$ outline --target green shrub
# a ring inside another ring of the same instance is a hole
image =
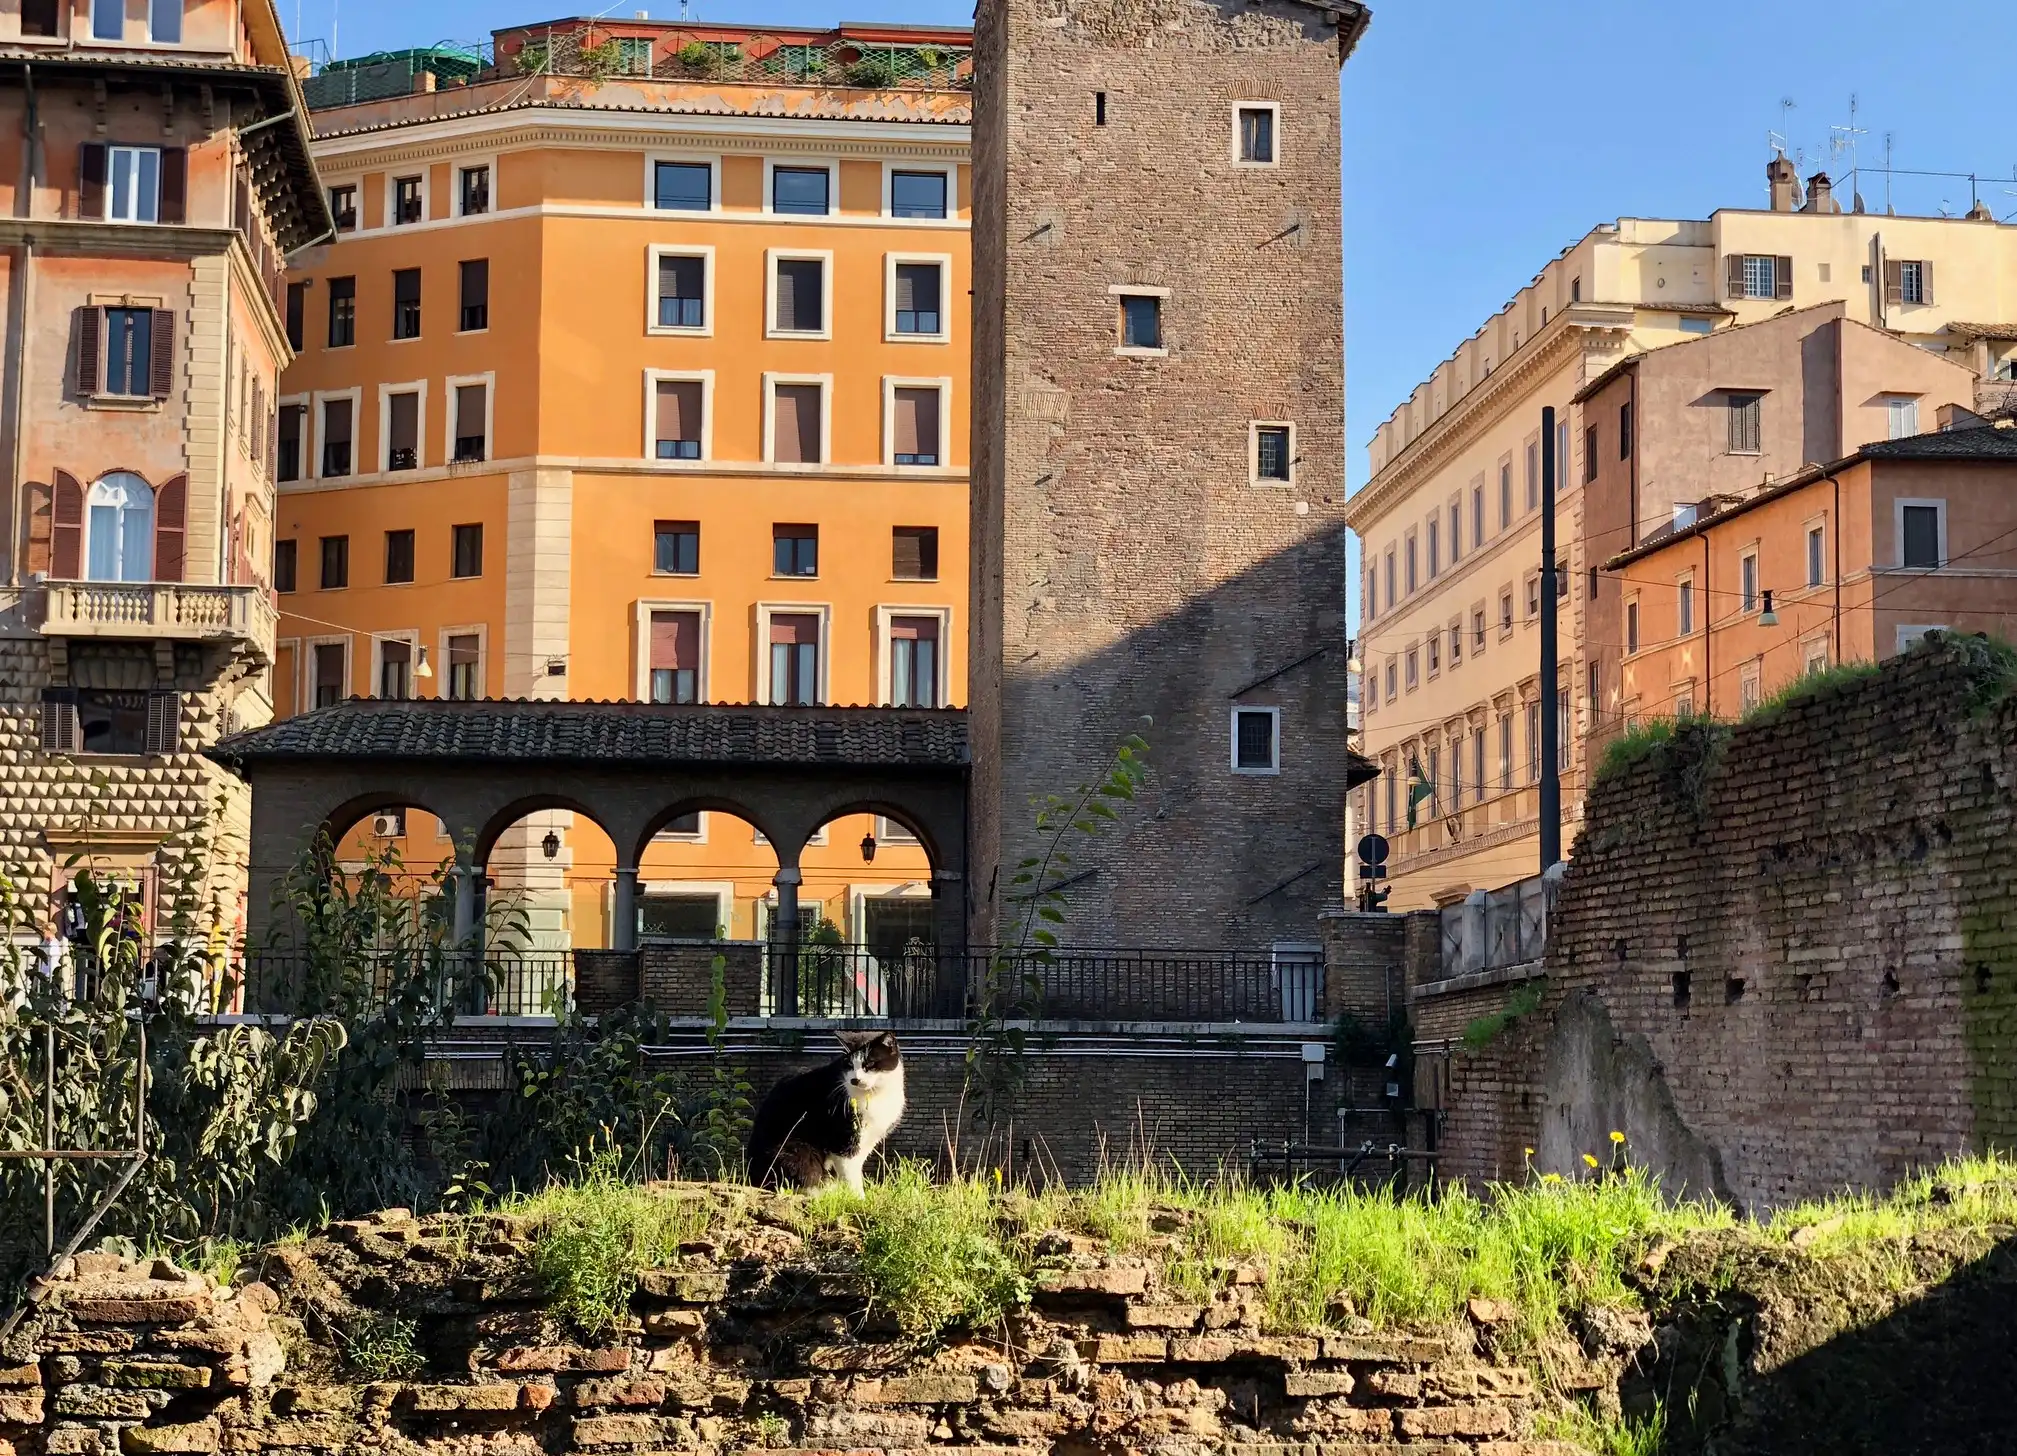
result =
[[[1499,1011],[1473,1019],[1464,1028],[1462,1039],[1466,1047],[1474,1051],[1484,1049],[1513,1023],[1538,1009],[1543,998],[1540,984],[1529,982],[1514,990]]]

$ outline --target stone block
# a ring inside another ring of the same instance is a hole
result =
[[[10,1388],[0,1391],[0,1425],[39,1425],[44,1417],[44,1398],[42,1390],[26,1390]],[[64,1411],[65,1414],[90,1414],[84,1411]]]
[[[1324,1398],[1350,1395],[1355,1387],[1354,1377],[1347,1371],[1289,1371],[1285,1378],[1285,1395],[1294,1398]]]
[[[38,1364],[31,1362],[13,1366],[0,1366],[0,1387],[37,1386],[41,1384],[41,1370]]]
[[[1171,1340],[1159,1335],[1136,1334],[1100,1336],[1091,1342],[1090,1358],[1098,1363],[1113,1364],[1162,1362],[1170,1358]]]
[[[846,1397],[849,1403],[862,1405],[953,1404],[972,1402],[979,1398],[979,1383],[974,1377],[955,1374],[923,1374],[883,1379],[860,1380],[851,1384]]]
[[[121,1450],[129,1456],[169,1456],[173,1453],[215,1453],[220,1448],[220,1429],[218,1419],[211,1417],[196,1422],[156,1426],[127,1426],[120,1433]]]
[[[573,1423],[572,1437],[574,1446],[584,1448],[627,1447],[652,1447],[660,1445],[666,1436],[666,1427],[661,1418],[641,1415],[616,1415],[578,1418]]]
[[[102,1363],[100,1377],[104,1385],[185,1390],[206,1388],[210,1385],[213,1372],[207,1367],[177,1363],[134,1360],[109,1360]]]
[[[638,1277],[639,1292],[650,1298],[670,1300],[688,1304],[706,1304],[718,1302],[726,1298],[728,1293],[727,1275],[717,1270],[674,1270],[643,1270]]]
[[[1312,1361],[1318,1358],[1321,1346],[1315,1337],[1277,1337],[1230,1335],[1215,1335],[1173,1339],[1170,1348],[1171,1361],[1181,1363],[1215,1363],[1264,1360],[1290,1362]]]
[[[703,1335],[706,1327],[704,1311],[692,1309],[673,1309],[650,1312],[644,1316],[643,1325],[647,1335],[660,1338],[694,1338]]]
[[[1427,1364],[1447,1356],[1450,1350],[1446,1341],[1427,1337],[1398,1335],[1326,1336],[1322,1339],[1322,1358],[1329,1360],[1392,1364]]]
[[[1497,1435],[1509,1431],[1512,1423],[1506,1407],[1491,1402],[1399,1410],[1397,1414],[1398,1428],[1403,1436],[1409,1438],[1465,1436],[1470,1437]]]
[[[1038,1271],[1036,1285],[1039,1293],[1053,1296],[1098,1295],[1121,1297],[1136,1296],[1145,1292],[1148,1272],[1145,1266],[1104,1266],[1092,1268]]]
[[[213,1301],[208,1295],[194,1293],[140,1297],[96,1298],[90,1297],[69,1300],[64,1307],[74,1319],[87,1324],[182,1324],[212,1313]]]
[[[167,1404],[171,1398],[163,1391],[119,1390],[93,1385],[71,1385],[54,1392],[54,1410],[60,1415],[90,1418],[144,1420],[156,1409]]]
[[[462,1386],[452,1385],[422,1385],[410,1387],[410,1409],[417,1414],[443,1414],[510,1411],[519,1408],[521,1387],[517,1384],[501,1382]]]
[[[582,1381],[573,1391],[573,1403],[578,1407],[614,1406],[621,1407],[641,1407],[661,1405],[666,1398],[667,1388],[664,1381],[650,1378],[597,1378]]]
[[[1193,1304],[1130,1304],[1125,1309],[1125,1319],[1131,1329],[1156,1329],[1186,1331],[1195,1329],[1204,1313],[1204,1306]]]

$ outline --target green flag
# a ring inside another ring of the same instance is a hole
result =
[[[1433,798],[1435,790],[1422,770],[1418,756],[1411,755],[1406,797],[1408,829],[1416,827],[1418,806],[1424,801]]]

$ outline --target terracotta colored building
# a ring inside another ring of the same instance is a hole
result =
[[[949,706],[966,692],[969,33],[918,27],[801,31],[643,21],[558,21],[496,33],[493,62],[459,85],[455,67],[417,57],[401,94],[317,109],[315,147],[338,234],[289,275],[287,324],[302,351],[283,384],[279,446],[280,712],[362,695]],[[641,870],[644,935],[762,934],[780,866],[748,824],[708,811],[662,836]],[[832,823],[799,863],[802,903],[858,941],[902,940],[928,924],[931,868],[902,826],[861,814]],[[491,864],[500,887],[521,892],[545,944],[612,944],[614,849],[596,825],[558,808],[517,825]],[[418,806],[360,824],[351,848],[395,843],[409,866],[444,858],[438,824]],[[315,97],[366,95],[385,78],[316,77]]]
[[[270,585],[277,378],[292,355],[283,330],[283,256],[328,232],[291,60],[271,0],[158,0],[142,6],[96,0],[32,0],[0,10],[0,328],[6,386],[0,402],[0,796],[0,870],[31,898],[64,891],[74,856],[130,881],[157,927],[176,909],[233,924],[243,875],[244,788],[199,756],[222,732],[270,719],[275,624]]]
[[[2017,427],[2007,421],[1874,442],[1836,460],[1800,471],[1743,499],[1730,500],[1605,563],[1622,608],[1623,632],[1619,712],[1615,729],[1675,715],[1740,716],[1798,677],[1840,663],[1870,662],[1894,655],[1933,630],[2009,635],[2017,604],[2009,582],[2017,562]]]

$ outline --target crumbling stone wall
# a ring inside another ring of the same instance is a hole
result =
[[[1517,1176],[1523,1147],[1537,1147],[1539,1167],[1568,1173],[1616,1127],[1671,1183],[1764,1209],[1850,1187],[1882,1188],[1951,1153],[2017,1145],[2017,716],[2001,660],[1979,639],[1935,638],[1867,678],[1792,703],[1734,730],[1708,757],[1685,745],[1658,752],[1595,787],[1556,911],[1542,1007],[1481,1052],[1451,1055],[1442,1132],[1442,1173],[1471,1179]],[[1420,1035],[1461,1035],[1462,1023],[1502,1007],[1510,991],[1499,987],[1417,1002]]]

